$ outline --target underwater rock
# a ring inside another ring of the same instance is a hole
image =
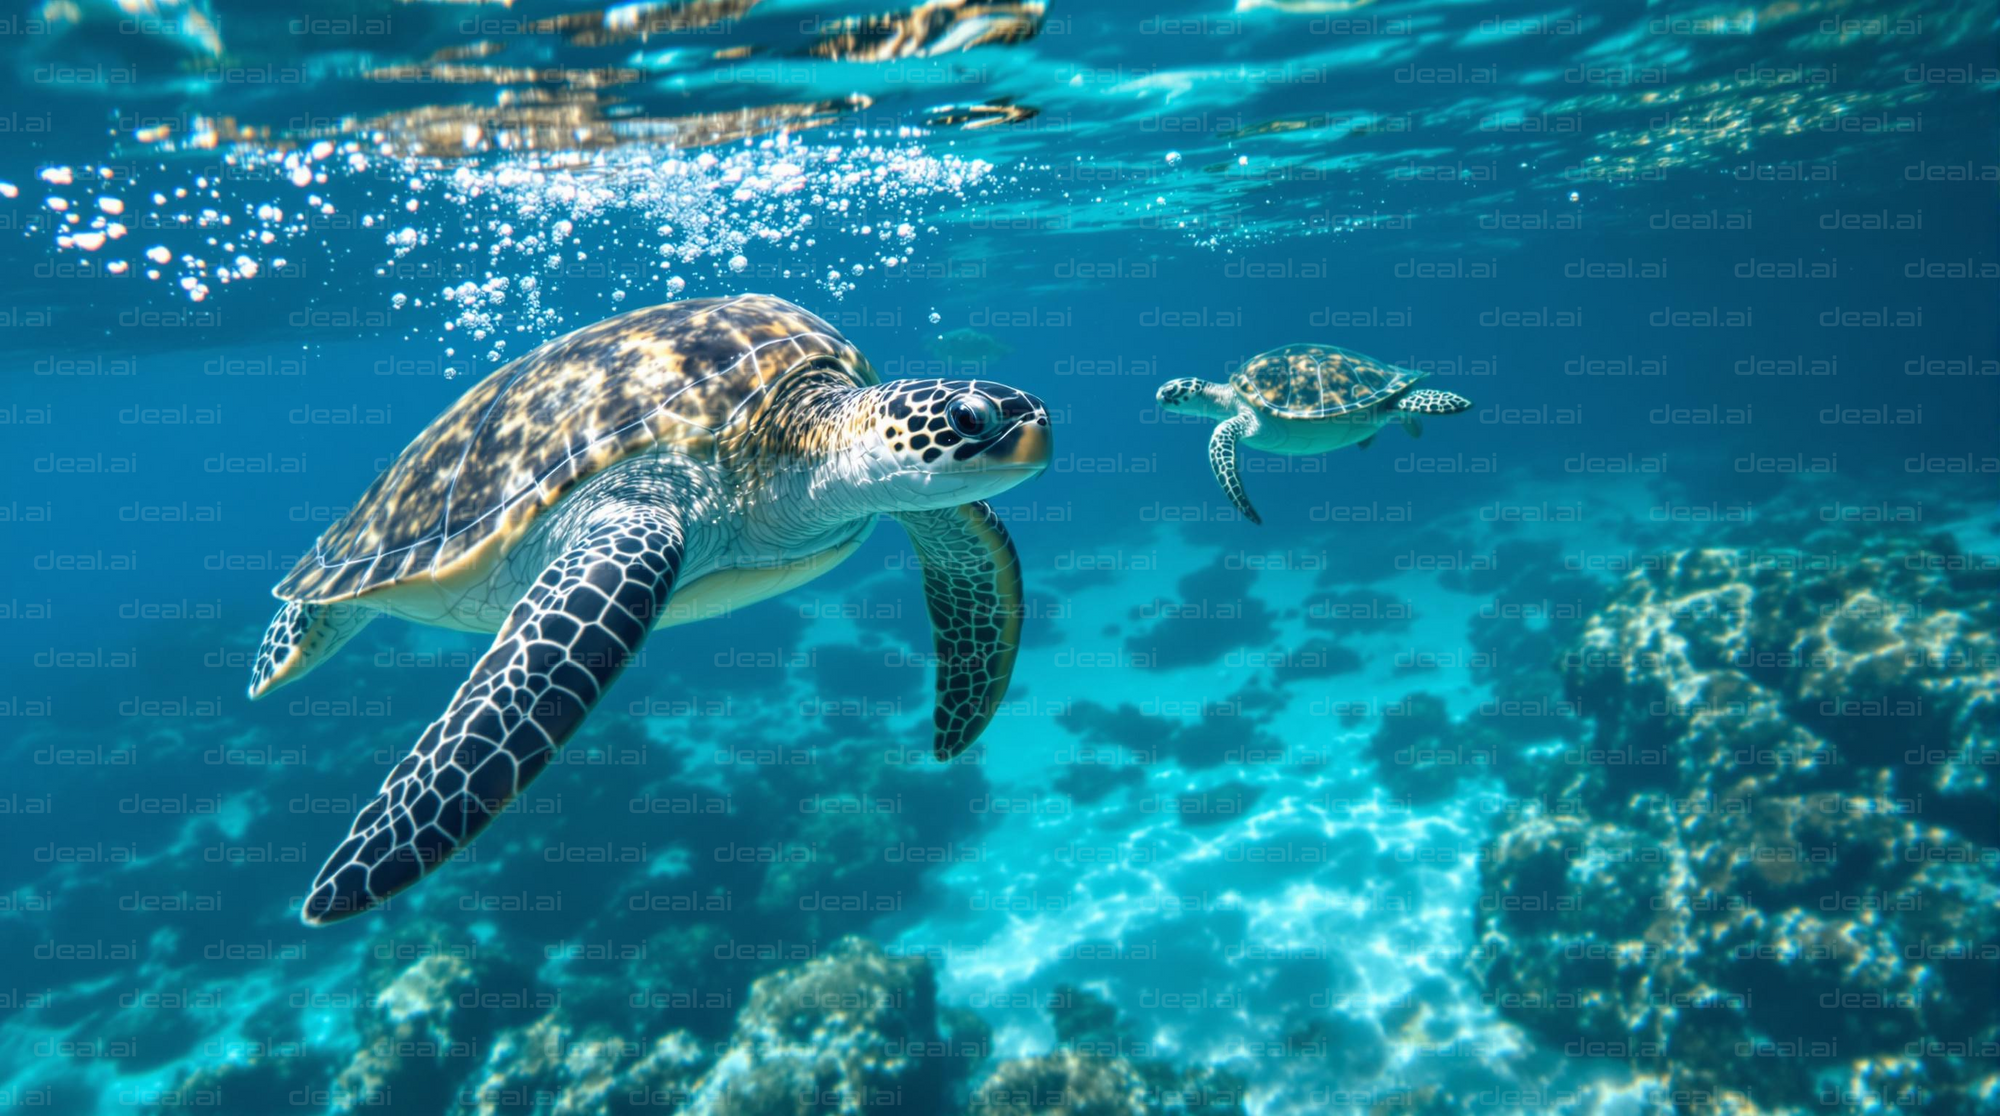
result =
[[[1094,805],[1121,788],[1139,788],[1145,783],[1144,765],[1138,762],[1111,763],[1110,762],[1071,763],[1062,767],[1052,785],[1054,790],[1079,806]]]
[[[1408,600],[1366,588],[1321,593],[1307,600],[1303,609],[1304,623],[1309,627],[1329,631],[1342,639],[1375,634],[1395,634],[1409,631],[1416,617],[1415,609]]]
[[[1060,725],[1093,746],[1115,745],[1128,751],[1136,764],[1150,764],[1168,756],[1193,771],[1210,768],[1251,756],[1275,756],[1287,754],[1285,742],[1262,727],[1270,721],[1268,693],[1246,688],[1219,702],[1187,701],[1184,705],[1199,706],[1199,719],[1185,720],[1146,713],[1131,703],[1120,703],[1115,710],[1088,699],[1078,699],[1056,718]]]
[[[501,1116],[522,1111],[548,1112],[553,1116],[589,1116],[644,1112],[669,1113],[680,1112],[693,1096],[694,1085],[709,1056],[703,1044],[684,1031],[672,1031],[649,1044],[621,1037],[599,1025],[578,1034],[562,1012],[558,1010],[496,1040],[484,1077],[458,1093],[460,1116]]]
[[[583,1011],[568,1005],[562,984],[545,981],[487,942],[456,942],[438,923],[420,922],[377,938],[352,990],[335,997],[353,1003],[354,1039],[346,1059],[319,1056],[312,1041],[286,1042],[243,1060],[195,1066],[154,1108],[164,1113],[183,1103],[228,1104],[227,1111],[275,1111],[305,1094],[322,1098],[331,1113],[383,1108],[464,1116],[676,1116],[860,1116],[895,1112],[1046,1113],[1070,1116],[1241,1116],[1245,1082],[1230,1072],[1149,1057],[1108,1001],[1083,990],[1060,988],[1052,1012],[1061,1047],[1046,1055],[1000,1062],[976,1089],[967,1089],[972,1069],[990,1057],[991,1027],[970,1010],[937,1004],[935,974],[927,959],[896,957],[871,941],[848,936],[815,957],[755,979],[726,1041],[711,1040],[685,1029],[658,1030],[638,1002],[621,1016],[596,999]],[[286,1016],[274,1005],[265,1022]]]
[[[452,947],[434,928],[420,926],[378,941],[375,963],[363,977],[354,1018],[359,1042],[346,1064],[284,1054],[243,1064],[204,1066],[178,1085],[176,1096],[227,1096],[271,1104],[302,1092],[326,1096],[331,1111],[366,1111],[370,1105],[465,1116],[626,1116],[636,1113],[754,1116],[815,1113],[944,1112],[954,1110],[970,1067],[987,1056],[991,1034],[983,1021],[968,1011],[937,1006],[932,966],[922,958],[895,958],[873,943],[849,937],[804,963],[756,979],[727,1041],[708,1041],[684,1028],[650,1033],[638,1011],[607,1019],[596,1010],[587,1024],[564,1003],[560,990],[485,948]]]
[[[581,1023],[553,986],[484,949],[451,948],[431,929],[420,927],[379,942],[376,955],[402,958],[404,963],[374,965],[364,978],[355,1017],[360,1043],[346,1065],[282,1057],[239,1067],[206,1066],[181,1084],[178,1094],[278,1098],[301,1090],[326,1095],[332,1111],[361,1111],[375,1104],[465,1116],[535,1113],[550,1116],[628,1116],[635,1113],[725,1115],[952,1111],[972,1064],[985,1058],[991,1040],[986,1024],[972,1013],[936,1005],[934,974],[927,960],[895,958],[871,942],[849,937],[805,963],[756,979],[727,1042],[710,1042],[683,1028],[650,1034],[638,1013]]]
[[[2000,780],[2000,603],[1946,538],[1924,547],[1905,546],[1862,556],[1760,554],[1746,567],[1736,551],[1690,551],[1633,578],[1587,625],[1566,669],[1569,698],[1598,725],[1591,749],[1622,759],[1590,766],[1616,789],[1675,788],[1713,781],[1718,766],[1796,789],[1857,789],[1855,771],[1889,771],[1898,795],[1930,795],[1918,809],[1990,844],[2000,839],[2000,814],[1992,810]]]
[[[1092,1057],[1072,1050],[1060,1049],[1044,1056],[1005,1061],[980,1087],[967,1109],[968,1116],[991,1113],[1000,1116],[1147,1116],[1146,1083],[1125,1059]]]
[[[1177,598],[1158,597],[1129,611],[1130,620],[1148,625],[1126,638],[1125,651],[1133,665],[1144,670],[1166,670],[1217,663],[1236,649],[1269,647],[1277,641],[1276,615],[1252,590],[1259,575],[1256,570],[1231,568],[1227,558],[1217,558],[1212,564],[1181,577],[1176,583]]]
[[[923,958],[893,958],[872,942],[848,937],[806,964],[765,976],[753,984],[730,1045],[698,1085],[690,1111],[721,1116],[835,1112],[846,1114],[942,1110],[967,1061],[984,1055],[984,1045],[964,1047],[940,1036],[933,970]]]
[[[692,1098],[697,1078],[696,1070],[707,1062],[709,1050],[684,1032],[677,1031],[657,1039],[648,1053],[622,1073],[617,1088],[607,1091],[605,1109],[610,1116],[625,1116],[629,1114],[674,1112]]]
[[[308,1039],[303,1016],[284,1001],[274,999],[257,1008],[243,1024],[242,1035],[262,1037],[237,1040],[213,1040],[201,1049],[212,1056],[199,1061],[181,1079],[136,1110],[155,1116],[200,1109],[228,1112],[281,1112],[293,1108],[298,1095],[322,1090],[341,1062]],[[172,1015],[177,1024],[189,1029],[183,1016]]]
[[[1441,800],[1453,794],[1461,777],[1493,776],[1500,769],[1502,737],[1475,718],[1454,723],[1444,700],[1427,692],[1412,692],[1390,708],[1368,743],[1368,752],[1377,764],[1379,781],[1399,798],[1428,803]]]
[[[555,989],[541,985],[529,970],[510,961],[502,951],[476,943],[440,924],[421,922],[377,940],[371,951],[371,963],[355,996],[354,1027],[360,1041],[346,1064],[333,1077],[330,1112],[368,1111],[389,1101],[423,1111],[447,1111],[458,1097],[453,1086],[484,1058],[501,1029],[530,1019],[561,996]]]
[[[223,1056],[193,1064],[156,1108],[163,1112],[217,1104],[222,1112],[274,1112],[297,1107],[306,1096],[328,1113],[395,1111],[480,1114],[523,1111],[608,1112],[604,1107],[521,1107],[520,1097],[563,1098],[569,1086],[544,1073],[522,1036],[569,1038],[560,1010],[561,989],[540,980],[498,943],[482,941],[435,920],[417,919],[371,939],[359,971],[331,983],[313,982],[264,1003],[248,1021],[243,1040],[219,1044]],[[583,1045],[565,1042],[566,1075],[582,1079],[590,1067],[574,1055]],[[349,1019],[345,1033],[335,1020],[343,1010]]]
[[[890,850],[917,848],[951,849],[975,836],[986,819],[964,808],[986,790],[985,776],[978,764],[962,763],[942,771],[874,762],[872,753],[852,749],[832,754],[825,765],[777,766],[763,773],[771,803],[785,806],[764,823],[763,838],[786,851],[766,868],[754,902],[757,915],[791,928],[800,937],[825,941],[862,931],[874,920],[917,902],[928,866],[920,857],[891,857]]]
[[[1067,985],[1058,985],[1049,999],[1048,1011],[1059,1047],[1115,1046],[1122,1034],[1118,1012],[1108,1000],[1092,992]]]
[[[1919,1104],[1934,1112],[1976,1111],[2000,1066],[2000,1025],[1991,990],[2000,986],[2000,912],[1993,883],[1995,826],[2000,823],[1993,710],[2000,695],[2000,603],[1947,538],[1923,544],[1889,539],[1857,555],[1697,550],[1671,555],[1630,577],[1589,621],[1562,663],[1569,697],[1595,724],[1590,739],[1545,765],[1531,808],[1508,818],[1483,860],[1480,964],[1491,1002],[1571,1056],[1621,1059],[1673,1089],[1697,1091],[1748,1111],[1817,1107],[1831,1081],[1863,1107]]]
[[[1242,1116],[1245,1083],[1232,1073],[1201,1065],[1181,1066],[1162,1059],[1129,1056],[1150,1049],[1149,1044],[1130,1035],[1114,1006],[1097,994],[1070,986],[1057,986],[1050,1000],[1050,1015],[1057,1037],[1058,1048],[1045,1055],[1007,1060],[996,1065],[973,1094],[965,1116],[1162,1116],[1187,1114]]]
[[[1360,672],[1364,669],[1366,661],[1361,654],[1347,647],[1323,638],[1313,638],[1277,659],[1272,668],[1272,681],[1277,684],[1299,682]]]

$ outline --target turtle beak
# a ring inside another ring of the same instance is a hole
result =
[[[1004,415],[1013,421],[1013,427],[979,454],[990,468],[1040,471],[1046,468],[1051,458],[1053,446],[1052,429],[1046,408],[1038,398],[1023,392],[1017,392],[1000,402]]]
[[[1021,420],[1006,434],[980,456],[994,468],[1031,469],[1038,472],[1046,468],[1052,455],[1053,440],[1045,417]]]

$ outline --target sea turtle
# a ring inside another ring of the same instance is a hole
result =
[[[1167,382],[1155,394],[1159,403],[1173,411],[1223,419],[1211,436],[1208,459],[1217,479],[1238,510],[1254,524],[1262,521],[1248,500],[1238,470],[1238,444],[1282,455],[1318,454],[1355,444],[1367,449],[1382,425],[1401,420],[1413,436],[1421,436],[1420,414],[1454,414],[1472,407],[1471,401],[1448,391],[1414,388],[1426,375],[1329,345],[1294,344],[1267,351],[1246,361],[1224,385],[1187,377]]]
[[[800,585],[849,556],[885,513],[901,522],[918,552],[938,656],[933,748],[941,761],[959,754],[985,729],[1007,687],[1018,644],[1023,586],[1015,551],[1001,521],[983,501],[1044,470],[1052,447],[1047,410],[1035,396],[987,380],[880,380],[862,354],[825,321],[777,297],[749,296],[676,302],[621,314],[547,343],[490,374],[434,419],[273,590],[282,601],[252,668],[251,699],[304,676],[379,615],[497,635],[442,714],[394,769],[316,877],[300,913],[313,926],[356,915],[415,883],[475,836],[548,764],[652,630],[720,614]]]

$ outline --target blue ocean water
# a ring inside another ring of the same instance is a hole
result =
[[[0,1092],[9,1108],[67,1113],[1544,1112],[1979,1112],[2000,1110],[2000,576],[1992,3],[1535,5],[1295,0],[1163,5],[678,3],[252,5],[32,5],[8,17],[0,174],[4,624]],[[886,376],[997,379],[1047,401],[1056,447],[1046,472],[992,500],[1025,573],[1022,643],[1008,694],[977,746],[949,764],[930,756],[933,651],[917,562],[893,528],[816,582],[725,617],[656,634],[555,763],[475,845],[383,909],[322,929],[298,919],[313,874],[491,640],[385,619],[305,679],[253,705],[243,695],[279,581],[427,423],[484,376],[565,332],[643,305],[748,292],[791,299],[842,332]],[[1325,456],[1242,455],[1252,525],[1210,474],[1210,419],[1164,411],[1154,390],[1178,376],[1224,382],[1256,354],[1297,341],[1334,344],[1416,372],[1475,405]]]

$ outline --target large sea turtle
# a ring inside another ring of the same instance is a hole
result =
[[[1223,385],[1193,378],[1174,379],[1158,388],[1157,402],[1175,411],[1223,419],[1210,436],[1209,459],[1217,480],[1241,514],[1253,523],[1262,524],[1241,483],[1238,465],[1239,444],[1282,455],[1313,455],[1356,444],[1366,449],[1383,425],[1400,419],[1413,436],[1421,436],[1420,415],[1456,413],[1471,408],[1472,402],[1451,392],[1414,387],[1427,374],[1393,366],[1353,352],[1328,345],[1294,344],[1267,351],[1246,361]]]
[[[883,513],[901,522],[918,551],[938,655],[934,744],[939,759],[955,757],[985,729],[1007,687],[1018,644],[1023,584],[1009,534],[983,501],[1042,471],[1052,448],[1047,411],[1036,397],[990,381],[879,380],[865,357],[824,320],[773,296],[675,302],[622,314],[545,344],[480,381],[422,431],[273,591],[284,603],[265,634],[248,691],[253,700],[306,674],[380,614],[497,636],[444,711],[391,773],[317,876],[301,910],[308,925],[351,917],[413,884],[478,834],[551,760],[652,630],[727,612],[809,581],[853,552]]]

